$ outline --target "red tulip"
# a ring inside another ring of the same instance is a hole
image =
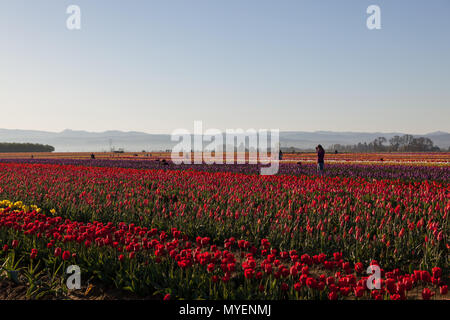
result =
[[[332,291],[334,292],[330,292],[328,295],[328,299],[331,300],[337,300],[338,296],[336,292]]]
[[[54,252],[54,256],[57,257],[59,257],[61,254],[61,248],[57,247],[58,248],[55,248]]]
[[[442,285],[440,288],[440,294],[442,295],[446,295],[448,292],[448,286],[446,285]]]
[[[434,292],[433,292],[428,288],[424,288],[422,292],[422,298],[425,300],[429,300],[434,294]]]
[[[37,253],[38,253],[37,249],[33,248],[31,251],[30,255],[30,259],[35,259],[37,257]]]
[[[64,251],[62,254],[62,259],[65,261],[69,259],[70,259],[71,255],[69,251]]]

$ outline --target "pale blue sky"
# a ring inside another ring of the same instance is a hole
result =
[[[291,0],[161,0],[157,1],[47,0],[0,0],[0,128],[30,129],[60,131],[66,128],[93,131],[118,130],[168,133],[177,128],[193,129],[193,120],[202,120],[205,128],[278,128],[282,130],[313,131],[317,130],[426,133],[439,130],[450,131],[450,1],[446,0],[341,0]],[[71,4],[79,5],[82,13],[80,31],[66,30],[66,7]],[[381,7],[382,30],[368,30],[366,26],[366,8],[374,3]]]

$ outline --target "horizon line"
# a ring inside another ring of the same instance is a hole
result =
[[[151,135],[171,135],[171,133],[163,132],[150,132],[130,130],[111,129],[99,131],[95,131],[80,129],[71,129],[67,128],[59,131],[48,130],[34,129],[4,128],[0,128],[0,130],[17,131],[34,131],[41,132],[58,134],[63,133],[67,131],[77,132],[92,133],[97,134],[110,132],[131,133],[141,133]],[[324,130],[307,131],[297,130],[287,129],[289,130],[283,130],[279,129],[279,133],[350,133],[373,134],[399,134],[422,135],[426,135],[433,134],[437,133],[450,134],[450,132],[442,130],[437,130],[429,132],[423,133],[413,133],[398,131],[389,131],[385,132],[381,131],[346,131]],[[243,129],[243,128],[233,128],[236,129],[240,129],[247,130],[252,128]]]

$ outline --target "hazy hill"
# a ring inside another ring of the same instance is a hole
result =
[[[170,149],[175,143],[170,140],[170,135],[166,134],[149,134],[141,132],[130,132],[116,131],[94,132],[67,130],[58,133],[41,131],[0,129],[0,142],[24,142],[46,144],[54,146],[56,152],[62,152],[71,151],[75,152],[82,151],[109,151],[111,146],[116,149],[122,148],[126,151],[138,151],[163,150]],[[389,133],[335,132],[327,131],[305,132],[298,131],[292,132],[289,131],[280,133],[281,147],[311,148],[320,143],[325,147],[334,144],[354,144],[360,142],[368,142],[372,141],[376,138],[382,136],[388,139],[396,135],[403,135],[404,133],[395,132]],[[438,131],[424,135],[419,135],[430,138],[437,146],[447,149],[450,145],[450,133]]]

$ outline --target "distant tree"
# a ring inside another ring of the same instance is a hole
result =
[[[400,142],[401,140],[400,136],[394,136],[389,140],[390,146],[391,151],[398,151],[400,146]]]
[[[384,143],[388,142],[386,141],[388,140],[384,137],[378,137],[372,142],[374,150],[375,151],[379,151],[377,152],[386,151],[384,150],[385,148]]]
[[[414,138],[412,135],[408,135],[408,134],[401,137],[400,138],[400,147],[398,151],[411,151],[407,149],[410,147],[409,146],[413,143]]]
[[[408,151],[439,151],[440,149],[436,146],[434,146],[433,142],[431,139],[423,137],[418,137],[420,138],[414,138],[409,147],[411,149]]]
[[[11,143],[3,142],[5,143],[0,143],[0,152],[6,153],[23,152],[52,152],[56,149],[52,146],[48,145],[37,144],[27,143]]]
[[[385,137],[379,137],[368,143],[359,143],[355,145],[344,145],[336,144],[329,147],[328,150],[332,151],[334,150],[338,150],[342,152],[433,152],[440,151],[439,147],[435,146],[431,139],[424,137],[415,138],[411,135],[405,135],[403,136],[394,136],[389,140],[389,145],[385,144],[388,142]]]

